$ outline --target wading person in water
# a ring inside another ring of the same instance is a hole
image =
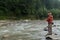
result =
[[[53,16],[51,12],[48,12],[47,23],[48,21],[48,34],[46,35],[52,35],[52,28],[53,20]]]

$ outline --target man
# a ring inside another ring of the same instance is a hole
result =
[[[52,28],[53,20],[53,16],[51,12],[48,12],[47,23],[48,21],[48,34],[46,35],[52,35]]]

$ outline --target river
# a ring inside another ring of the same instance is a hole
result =
[[[47,33],[47,31],[42,30],[47,26],[47,22],[42,20],[34,20],[30,21],[32,20],[26,21],[19,21],[21,20],[15,21],[8,21],[4,20],[6,21],[0,21],[0,40],[46,40],[45,37],[45,36]],[[53,32],[58,34],[59,36],[60,34],[60,20],[54,20],[54,25],[58,27],[54,28],[53,27]]]

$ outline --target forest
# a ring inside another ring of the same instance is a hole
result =
[[[51,11],[54,17],[54,19],[60,19],[60,0],[0,0],[0,19],[4,19],[2,20],[7,19],[45,19],[47,16],[47,12],[50,11]]]

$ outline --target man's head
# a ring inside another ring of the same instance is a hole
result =
[[[48,15],[52,15],[52,13],[50,12],[48,12]]]

